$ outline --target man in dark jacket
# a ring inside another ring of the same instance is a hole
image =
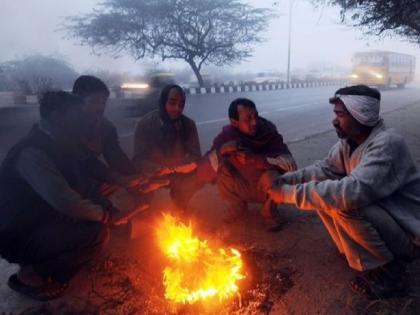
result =
[[[89,122],[87,126],[88,129],[86,143],[91,151],[92,155],[86,162],[87,164],[86,168],[96,171],[96,175],[104,179],[109,176],[117,178],[122,175],[124,176],[135,175],[136,169],[130,160],[122,149],[120,145],[116,127],[104,115],[107,101],[110,93],[108,88],[103,81],[96,77],[89,75],[82,75],[74,82],[73,93],[81,96],[84,100],[84,110]],[[101,156],[103,157],[109,169],[102,167],[94,162],[97,162],[95,158]]]
[[[197,162],[201,157],[201,152],[197,129],[194,121],[183,114],[185,103],[185,94],[182,88],[177,85],[167,85],[162,91],[159,101],[159,109],[151,112],[140,119],[136,127],[134,141],[134,156],[133,160],[137,168],[144,173],[153,175],[166,176],[170,179],[170,193],[176,207],[180,210],[186,210],[189,201],[193,195],[201,186],[198,181],[195,170],[197,166]]]
[[[9,151],[0,168],[0,255],[10,262],[19,264],[21,268],[18,273],[11,276],[8,282],[10,288],[30,297],[40,300],[47,300],[56,298],[63,294],[70,280],[83,265],[92,260],[103,246],[108,237],[108,226],[125,222],[128,216],[145,207],[139,205],[127,212],[120,211],[108,200],[98,193],[86,178],[80,167],[81,157],[86,153],[80,140],[85,122],[86,116],[83,110],[83,100],[76,95],[60,91],[61,92],[46,92],[40,100],[40,123],[34,126],[27,136],[22,139]]]
[[[223,127],[222,132],[214,139],[212,147],[206,155],[198,170],[200,179],[207,182],[215,180],[222,196],[229,205],[228,214],[224,220],[227,224],[235,221],[247,212],[247,206],[249,202],[265,203],[265,193],[257,188],[257,182],[264,171],[271,169],[277,169],[283,172],[291,171],[296,169],[296,164],[287,146],[283,141],[283,137],[279,134],[274,124],[259,116],[255,105],[251,100],[244,98],[235,99],[230,105],[229,110],[230,125]],[[266,204],[263,208],[262,214],[271,225],[272,221],[275,209],[271,209],[270,204]]]

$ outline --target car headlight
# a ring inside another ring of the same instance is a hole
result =
[[[150,86],[146,83],[134,83],[126,82],[128,83],[123,83],[121,86],[122,89],[131,89],[142,90],[150,88],[148,87]]]
[[[374,74],[374,76],[378,79],[382,79],[383,77],[383,75],[379,74]]]
[[[351,74],[351,78],[357,79],[359,76],[356,74]]]

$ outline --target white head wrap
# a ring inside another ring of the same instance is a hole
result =
[[[373,97],[362,95],[341,95],[337,94],[336,97],[342,101],[349,112],[357,121],[363,125],[371,127],[375,126],[381,119],[379,114],[380,108],[380,101]]]

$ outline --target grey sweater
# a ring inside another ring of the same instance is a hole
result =
[[[303,169],[283,175],[282,179],[286,182],[281,187],[282,200],[286,203],[292,204],[301,209],[308,210],[331,211],[347,211],[359,209],[372,204],[377,204],[383,208],[412,236],[415,243],[420,245],[420,173],[412,158],[404,139],[393,130],[385,128],[384,123],[380,122],[372,131],[369,137],[351,153],[349,144],[344,140],[340,140],[330,151],[327,158]]]

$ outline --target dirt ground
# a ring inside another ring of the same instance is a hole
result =
[[[270,233],[266,231],[258,213],[258,204],[252,207],[252,214],[240,224],[227,226],[221,223],[224,206],[214,186],[207,186],[192,199],[190,218],[202,238],[216,240],[226,246],[231,246],[240,250],[247,266],[247,278],[244,282],[241,297],[236,297],[217,309],[208,309],[201,307],[174,307],[165,302],[161,280],[163,263],[154,241],[154,223],[162,211],[172,209],[167,192],[158,193],[148,213],[137,219],[131,234],[137,239],[129,241],[125,239],[123,229],[114,231],[111,244],[99,259],[76,277],[65,297],[49,303],[38,303],[20,296],[9,290],[6,284],[8,276],[18,268],[0,260],[0,314],[194,314],[205,313],[232,314],[418,314],[420,309],[420,299],[416,297],[417,288],[420,284],[420,265],[413,263],[410,267],[410,277],[413,296],[401,299],[367,301],[353,294],[349,288],[348,282],[354,274],[337,251],[315,213],[298,211],[290,207],[284,207],[282,212],[286,223],[279,233]],[[418,122],[420,115],[420,104],[413,104],[404,108],[384,114],[384,119],[389,127],[394,127],[405,136],[416,162],[420,165],[420,126]],[[338,139],[332,131],[290,144],[290,148],[301,168],[325,156],[330,148]]]

